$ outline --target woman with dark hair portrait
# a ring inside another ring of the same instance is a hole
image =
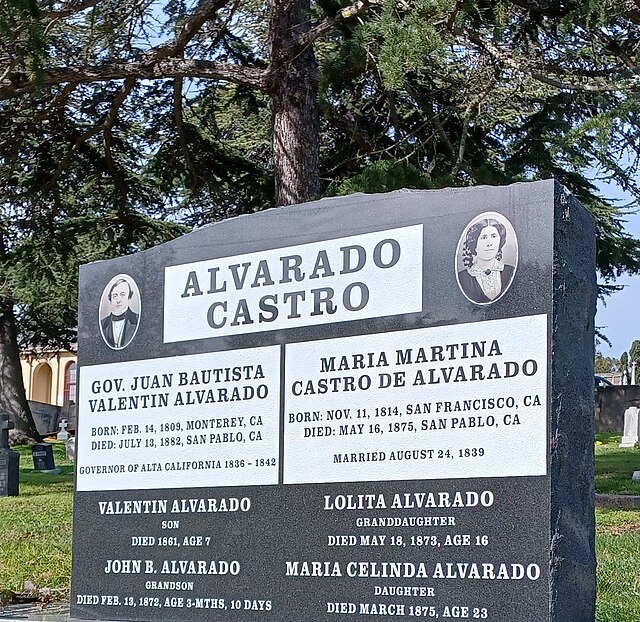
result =
[[[463,245],[462,258],[465,269],[458,272],[458,280],[461,288],[466,296],[472,301],[479,304],[487,304],[495,301],[505,293],[513,277],[515,267],[503,262],[503,248],[507,239],[507,231],[505,225],[492,218],[483,218],[470,226],[467,230]]]

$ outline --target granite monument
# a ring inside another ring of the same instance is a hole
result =
[[[593,460],[593,327],[596,294],[594,220],[565,189],[550,181],[508,186],[403,192],[335,198],[229,219],[140,254],[83,266],[80,275],[79,322],[79,370],[72,615],[80,619],[313,622],[348,619],[476,619],[497,622],[588,622],[594,620],[595,580]]]

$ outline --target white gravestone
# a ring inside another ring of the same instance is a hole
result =
[[[65,441],[69,438],[69,434],[67,430],[67,426],[68,424],[66,419],[62,419],[59,424],[60,428],[59,431],[56,436],[57,440],[65,440]]]
[[[640,440],[640,422],[639,409],[636,407],[630,407],[626,409],[624,416],[624,433],[619,447],[634,447]]]
[[[70,437],[65,441],[66,455],[71,462],[75,462],[75,437]]]

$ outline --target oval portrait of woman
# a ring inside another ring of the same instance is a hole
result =
[[[110,280],[103,291],[100,302],[99,317],[100,330],[105,343],[111,348],[117,350],[123,349],[131,343],[138,329],[141,303],[139,289],[133,278],[126,274],[119,274]]]
[[[463,232],[458,244],[456,256],[456,273],[459,286],[462,292],[469,301],[479,305],[487,305],[496,302],[507,292],[513,280],[518,261],[518,245],[515,231],[509,220],[502,215],[494,212],[485,212],[474,218]]]

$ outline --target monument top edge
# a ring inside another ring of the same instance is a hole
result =
[[[212,222],[176,238],[150,248],[127,255],[141,257],[148,253],[154,253],[161,249],[170,247],[186,236],[200,235],[213,230],[241,224],[259,224],[260,220],[284,217],[295,217],[296,213],[309,212],[320,210],[378,204],[384,202],[400,203],[406,200],[417,197],[457,197],[484,192],[491,192],[504,195],[515,191],[548,194],[549,200],[553,200],[554,194],[563,193],[572,196],[574,195],[555,179],[532,181],[521,181],[506,185],[496,185],[454,186],[430,189],[418,189],[404,188],[384,193],[368,193],[360,192],[342,196],[325,197],[307,202],[283,206],[274,206],[258,212],[233,216],[220,221]],[[103,259],[82,265],[81,269],[114,261],[112,259]]]

